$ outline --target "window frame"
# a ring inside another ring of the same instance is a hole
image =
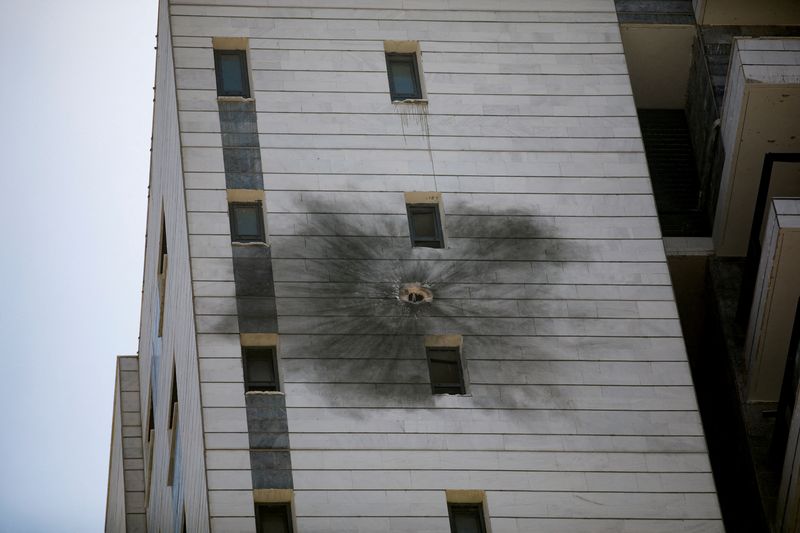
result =
[[[391,101],[416,100],[422,100],[423,98],[421,81],[419,71],[418,58],[416,53],[385,52],[390,94]],[[402,61],[407,62],[411,64],[411,68],[415,90],[415,93],[406,94],[397,92],[394,81],[393,68],[393,62],[400,62]]]
[[[217,89],[217,96],[226,97],[234,97],[251,98],[251,93],[249,79],[247,56],[246,50],[214,49],[214,56],[215,74]],[[242,92],[230,91],[225,91],[223,72],[221,66],[222,56],[235,56],[239,58]]]
[[[407,214],[412,247],[441,249],[444,248],[444,234],[442,225],[442,221],[439,209],[439,204],[430,203],[424,204],[407,204]],[[414,222],[414,213],[422,211],[432,210],[434,217],[435,240],[429,240],[418,236],[416,230]]]
[[[267,509],[280,509],[284,516],[287,527],[287,533],[293,533],[294,530],[292,516],[292,508],[290,502],[277,502],[275,503],[255,503],[255,509],[256,527],[257,533],[269,533],[262,530],[261,525],[261,511]]]
[[[466,395],[466,387],[461,349],[456,346],[426,346],[426,357],[428,364],[429,375],[432,394],[437,395]],[[455,361],[458,371],[459,383],[438,383],[434,382],[433,371],[433,360],[435,352],[446,352],[455,354]],[[458,387],[458,392],[453,391]]]
[[[263,204],[260,200],[253,202],[229,202],[229,216],[231,236],[232,243],[247,243],[266,242],[266,235],[264,223]],[[242,207],[255,208],[259,233],[255,237],[243,236],[239,233],[238,222],[237,218],[235,214],[235,210]]]
[[[278,373],[277,354],[277,350],[275,346],[242,346],[242,360],[245,392],[281,392],[281,387],[280,378]],[[268,351],[272,363],[274,382],[253,381],[249,379],[248,364],[248,352],[263,352]]]
[[[453,510],[464,509],[474,510],[477,511],[479,525],[481,529],[479,533],[487,533],[487,530],[484,511],[482,503],[448,503],[448,513],[450,524],[451,533],[459,533],[456,527],[455,518]]]

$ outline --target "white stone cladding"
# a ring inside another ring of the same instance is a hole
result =
[[[144,467],[142,433],[139,399],[138,359],[134,356],[120,356],[117,360],[115,375],[115,385],[108,490],[105,529],[106,533],[133,533],[146,531],[146,522],[144,498]]]
[[[172,353],[177,359],[182,447],[182,484],[189,531],[256,531],[227,198],[214,69],[213,37],[246,38],[255,100],[278,315],[279,359],[286,401],[294,486],[293,513],[297,532],[449,532],[445,489],[484,490],[491,533],[722,532],[723,528],[669,276],[613,2],[609,0],[298,0],[284,3],[271,0],[163,0],[161,13],[157,92],[154,149],[142,319],[142,405],[145,412],[158,303],[156,272],[161,197],[166,205],[170,255],[159,394],[169,395]],[[435,291],[450,311],[414,322],[414,332],[387,334],[370,325],[356,331],[352,323],[383,305],[363,311],[363,293],[391,284],[392,264],[404,261],[452,273]],[[422,337],[462,334],[470,396],[431,396]],[[383,41],[418,41],[428,104],[393,104],[389,97]],[[404,192],[441,192],[447,249],[410,250]],[[171,529],[176,498],[165,482],[168,444],[158,440],[149,519],[150,531]],[[337,297],[354,278],[364,282],[351,301]],[[361,352],[341,348],[343,332],[357,338]],[[520,228],[497,243],[498,228]],[[166,409],[155,418],[164,428]],[[340,258],[351,266],[336,270]]]
[[[185,506],[187,531],[198,532],[209,531],[208,504],[197,351],[192,296],[185,193],[181,156],[171,39],[168,15],[168,1],[160,2],[152,147],[139,350],[139,370],[142,423],[146,429],[149,398],[153,395],[155,438],[147,507],[147,531],[171,531],[179,527]],[[173,364],[175,368],[179,405],[178,427],[179,468],[172,486],[168,485],[171,443],[167,428],[171,402]],[[160,309],[158,265],[160,258],[160,244],[162,212],[166,226],[168,264],[165,288],[163,336],[158,337]]]

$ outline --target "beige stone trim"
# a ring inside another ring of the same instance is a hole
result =
[[[293,489],[253,489],[253,495],[254,503],[291,503],[293,500]]]
[[[248,46],[248,38],[244,37],[212,37],[212,45],[214,49],[221,50],[247,50]]]
[[[463,343],[463,339],[461,335],[430,335],[425,337],[425,347],[455,347],[460,349]]]
[[[251,97],[247,97],[249,98],[238,96],[217,96],[217,100],[220,102],[247,102],[256,101]]]
[[[405,192],[404,196],[406,204],[439,204],[441,212],[442,196],[441,192],[421,192],[415,191],[413,192]]]
[[[264,201],[264,190],[244,189],[227,189],[227,199],[229,203],[234,202],[253,202]]]
[[[408,41],[388,40],[384,40],[384,50],[388,53],[418,53],[420,49],[418,41]]]
[[[255,347],[259,346],[274,347],[278,347],[278,335],[270,333],[240,333],[240,339],[241,345],[245,347]]]
[[[448,503],[461,504],[481,504],[485,502],[485,491],[473,489],[474,490],[459,490],[449,489],[445,491],[446,495],[446,499]]]

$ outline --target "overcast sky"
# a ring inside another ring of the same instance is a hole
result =
[[[0,532],[102,532],[104,523],[115,356],[137,352],[152,109],[157,0],[0,0],[0,17],[2,121],[0,125],[0,162],[2,185],[0,192],[0,277],[4,304],[0,313]]]

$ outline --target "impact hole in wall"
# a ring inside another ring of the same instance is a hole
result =
[[[415,305],[421,304],[427,302],[431,302],[433,299],[433,294],[430,289],[417,282],[412,283],[407,283],[401,286],[398,292],[398,299],[403,302]]]

